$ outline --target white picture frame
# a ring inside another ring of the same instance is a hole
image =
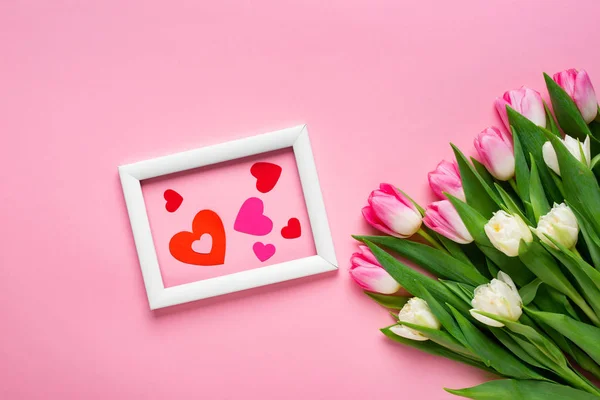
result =
[[[157,309],[266,285],[335,270],[337,269],[337,262],[306,124],[294,127],[165,156],[135,163],[119,166],[118,169],[149,304],[151,310]],[[165,288],[162,277],[152,235],[141,186],[141,181],[148,179],[291,147],[293,149],[312,231],[317,254],[308,257],[171,287]]]

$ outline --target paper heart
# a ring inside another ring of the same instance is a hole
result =
[[[276,249],[274,245],[272,244],[266,244],[266,245],[261,242],[256,242],[253,246],[253,250],[258,259],[262,262],[264,262],[271,258],[275,253]]]
[[[183,202],[183,198],[180,194],[173,190],[169,189],[167,189],[164,193],[163,197],[166,201],[165,207],[167,211],[171,213],[177,211],[177,210]]]
[[[226,237],[223,224],[218,214],[211,210],[202,210],[196,214],[193,220],[191,232],[183,231],[176,234],[172,237],[169,243],[169,249],[172,256],[179,261],[188,264],[208,266],[215,265],[220,265],[224,263],[226,246]],[[199,240],[204,241],[203,236],[209,235],[211,239],[211,247],[207,253],[195,251],[194,243]]]
[[[234,230],[239,232],[257,236],[264,236],[271,232],[273,226],[273,222],[267,216],[263,215],[264,207],[262,200],[255,197],[251,197],[246,200],[241,207],[234,223]]]
[[[257,190],[262,193],[266,193],[270,191],[274,188],[278,181],[282,172],[282,168],[278,165],[272,163],[264,162],[257,162],[251,167],[250,171],[253,176],[257,179],[256,186]]]
[[[212,246],[212,237],[209,233],[205,233],[197,240],[193,242],[191,247],[194,252],[198,253],[207,254],[211,252]]]
[[[290,218],[287,225],[281,229],[281,233],[282,237],[288,239],[292,239],[300,237],[301,233],[301,228],[299,220],[296,218]]]

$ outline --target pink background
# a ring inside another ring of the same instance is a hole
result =
[[[448,140],[469,151],[475,133],[497,121],[491,101],[505,90],[525,84],[542,89],[542,70],[550,73],[569,67],[585,68],[600,87],[600,54],[597,49],[599,1],[480,1],[321,0],[289,1],[66,1],[6,1],[0,3],[0,134],[2,138],[0,164],[0,398],[11,399],[236,399],[299,399],[452,398],[440,388],[472,386],[490,377],[474,369],[393,344],[377,331],[390,322],[385,310],[374,305],[350,282],[346,263],[355,246],[349,234],[369,231],[358,213],[370,190],[381,181],[392,181],[425,203],[430,197],[424,176],[441,158],[451,156]],[[154,312],[149,311],[116,169],[117,165],[307,122],[341,271]]]
[[[181,173],[145,181],[141,184],[150,222],[155,246],[164,283],[166,287],[182,284],[315,255],[315,248],[293,151],[289,149],[278,151]],[[173,235],[181,231],[191,231],[191,224],[197,212],[204,209],[210,209],[219,215],[223,223],[226,235],[226,249],[225,264],[216,266],[199,266],[182,263],[170,254],[169,243]],[[254,236],[233,230],[235,220],[241,205],[250,197],[262,199],[264,206],[264,213],[273,223],[273,229],[269,234],[262,236]],[[250,170],[253,164],[258,161],[274,163],[282,167],[281,175],[275,187],[267,193],[261,193],[256,188],[256,179],[251,175]],[[166,189],[176,190],[184,199],[178,210],[172,213],[165,211],[165,201],[163,196]],[[299,220],[302,232],[300,237],[295,239],[286,239],[282,237],[281,230],[293,216]],[[253,252],[253,245],[257,242],[275,245],[276,253],[265,262],[261,262]]]

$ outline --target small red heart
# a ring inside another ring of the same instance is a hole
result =
[[[294,239],[300,237],[301,233],[301,228],[299,220],[296,218],[290,218],[287,225],[281,229],[281,234],[283,238],[290,239]]]
[[[270,191],[274,188],[278,181],[282,172],[282,168],[278,165],[272,163],[264,162],[257,162],[251,167],[250,171],[253,176],[257,179],[256,186],[257,190],[262,193],[266,193]]]
[[[169,189],[165,191],[163,196],[166,201],[165,207],[168,212],[172,213],[176,211],[181,205],[183,201],[183,197],[178,193],[173,190]]]

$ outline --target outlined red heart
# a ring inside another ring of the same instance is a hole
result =
[[[282,168],[278,165],[272,163],[264,162],[257,162],[251,167],[250,171],[253,176],[257,179],[256,186],[257,190],[262,193],[266,193],[270,191],[274,188],[278,181],[282,172]]]
[[[218,265],[224,264],[225,259],[226,241],[225,229],[221,219],[218,214],[211,210],[202,210],[196,214],[192,223],[192,232],[185,231],[175,234],[171,239],[169,243],[169,249],[172,256],[179,261],[188,264],[207,266]],[[209,253],[199,253],[193,250],[192,246],[194,242],[200,239],[205,234],[209,234],[212,239],[212,245]]]
[[[183,197],[175,191],[171,189],[167,189],[164,193],[163,197],[166,201],[165,207],[168,212],[172,213],[176,211],[181,205],[183,201]]]
[[[283,238],[289,239],[293,239],[297,238],[301,236],[301,226],[299,220],[296,218],[290,218],[287,225],[281,229],[281,234]]]

